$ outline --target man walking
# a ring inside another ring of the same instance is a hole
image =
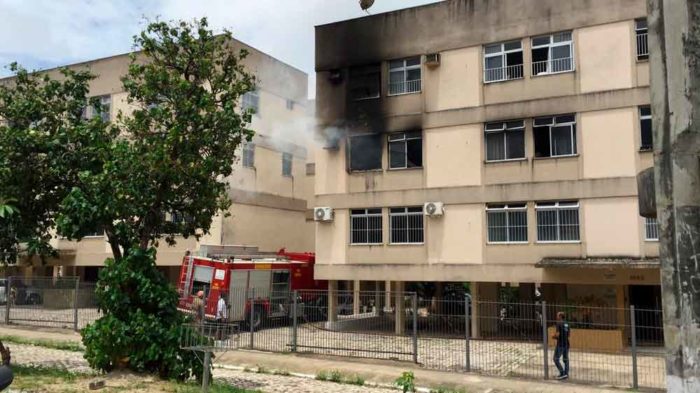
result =
[[[202,324],[204,320],[205,316],[205,310],[204,291],[200,291],[197,292],[196,296],[193,300],[192,307],[194,314],[196,324]]]
[[[225,331],[225,324],[228,318],[228,310],[225,298],[226,294],[222,291],[220,294],[219,299],[217,305],[216,322],[217,328],[217,340],[223,340],[227,334]]]
[[[558,312],[556,317],[557,319],[556,332],[553,338],[556,339],[556,346],[554,354],[554,362],[560,374],[556,379],[561,380],[569,379],[569,342],[570,328],[568,323],[565,319],[565,315],[562,311]],[[562,367],[560,360],[562,358],[564,366]]]

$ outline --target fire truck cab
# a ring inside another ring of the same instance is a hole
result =
[[[199,291],[204,291],[205,311],[205,319],[216,319],[218,301],[222,293],[226,302],[229,322],[242,322],[247,325],[251,322],[250,313],[254,309],[253,322],[255,329],[269,318],[286,318],[292,316],[293,299],[292,295],[295,290],[304,290],[302,298],[297,300],[297,316],[304,316],[304,302],[312,302],[327,289],[327,282],[314,280],[313,275],[315,253],[292,253],[282,249],[275,254],[255,253],[251,255],[216,253],[208,253],[203,256],[187,255],[183,258],[178,289],[180,296],[179,306],[182,311],[193,312],[194,299]]]

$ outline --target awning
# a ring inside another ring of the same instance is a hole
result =
[[[637,268],[641,269],[660,268],[659,258],[643,258],[621,257],[601,257],[579,258],[566,258],[548,257],[539,261],[535,266],[539,268],[629,268]]]

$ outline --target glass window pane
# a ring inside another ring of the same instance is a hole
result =
[[[503,57],[501,56],[496,56],[492,57],[487,57],[486,60],[486,69],[494,69],[503,67]]]
[[[535,46],[546,45],[550,43],[551,37],[549,36],[539,36],[541,37],[536,37],[532,39],[532,46]]]
[[[399,83],[404,81],[404,71],[402,70],[400,71],[394,71],[390,72],[389,77],[390,84],[391,83]]]
[[[505,133],[501,132],[491,133],[491,132],[486,134],[486,146],[487,160],[501,160],[505,159],[505,146],[504,141]]]
[[[510,41],[512,42],[507,42],[503,44],[504,46],[504,50],[508,51],[509,50],[514,50],[521,49],[521,41]]]
[[[411,139],[406,142],[406,155],[407,167],[422,167],[422,139]]]
[[[557,210],[538,210],[537,213],[537,225],[538,241],[554,241],[558,240],[557,219]]]
[[[571,32],[561,32],[559,33],[553,34],[553,42],[556,43],[570,41],[572,36]]]
[[[406,168],[406,145],[405,141],[400,141],[398,142],[389,142],[389,156],[390,168]]]
[[[556,123],[570,123],[575,122],[575,115],[562,115],[556,117]]]
[[[650,118],[640,120],[641,134],[641,147],[646,149],[654,147],[653,146],[652,122]]]
[[[508,232],[509,241],[514,242],[527,242],[527,213],[524,209],[523,211],[512,211],[508,212],[508,221],[509,225]]]
[[[574,154],[572,143],[572,130],[571,126],[559,126],[557,127],[552,127],[551,134],[552,156],[567,155]]]
[[[550,146],[549,129],[548,125],[543,127],[533,127],[535,153],[535,157],[547,157],[551,156]]]
[[[524,158],[525,156],[525,152],[524,129],[517,131],[510,131],[506,132],[506,145],[507,157],[505,157],[509,159]]]
[[[558,59],[569,58],[570,56],[570,46],[568,45],[564,45],[562,46],[557,46],[552,48],[552,59]]]
[[[420,65],[421,57],[419,56],[415,56],[417,57],[414,57],[406,59],[406,64],[407,66],[411,66]]]
[[[647,20],[645,19],[637,19],[635,22],[637,31],[638,30],[646,30],[647,28]]]
[[[490,242],[503,242],[507,241],[506,211],[494,211],[487,213],[488,223],[488,237]]]
[[[407,74],[406,79],[408,81],[420,80],[421,78],[421,70],[419,69],[410,69],[412,70],[407,70]]]
[[[499,44],[492,44],[485,46],[484,50],[485,54],[492,54],[501,52],[502,44],[498,43]]]
[[[579,231],[578,208],[574,209],[563,209],[559,211],[560,231],[560,240],[565,241],[578,241],[580,237],[579,235]]]
[[[404,61],[402,60],[393,60],[389,62],[389,66],[391,69],[398,68],[402,68],[404,65]]]
[[[651,116],[651,111],[650,106],[643,106],[639,108],[640,112],[640,116]]]
[[[518,128],[523,128],[524,126],[524,122],[523,120],[520,120],[516,121],[510,121],[506,123],[506,127],[509,129]]]
[[[484,126],[487,131],[492,130],[503,130],[505,126],[505,124],[501,122],[496,122],[498,123],[488,123]]]

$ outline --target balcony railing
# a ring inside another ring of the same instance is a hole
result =
[[[569,57],[567,58],[561,58],[535,62],[532,63],[532,74],[533,76],[550,74],[571,71],[573,70],[574,63],[573,58]]]
[[[637,60],[647,59],[649,54],[648,47],[648,33],[637,33],[636,37],[637,47]]]
[[[492,82],[508,80],[520,79],[524,77],[524,68],[523,64],[517,64],[504,67],[487,69],[484,70],[484,82]]]
[[[389,95],[395,95],[419,92],[421,91],[421,81],[420,79],[414,80],[397,82],[393,82],[389,84]]]

